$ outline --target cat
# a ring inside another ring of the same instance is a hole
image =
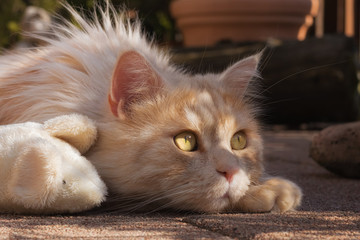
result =
[[[38,35],[48,45],[24,52],[14,52],[0,57],[0,124],[9,124],[28,121],[42,122],[60,115],[72,113],[84,114],[96,121],[99,134],[97,143],[86,155],[98,171],[110,191],[130,199],[140,199],[172,209],[214,213],[228,211],[254,212],[285,211],[294,209],[300,205],[302,195],[301,190],[295,183],[278,177],[269,177],[263,171],[263,144],[260,125],[256,119],[257,109],[253,102],[260,54],[250,56],[234,64],[219,74],[192,75],[170,63],[170,55],[157,47],[142,34],[140,21],[131,22],[107,3],[105,8],[99,8],[99,16],[95,14],[93,20],[88,19],[69,6],[65,6],[78,24],[68,22],[52,25],[55,37],[49,38]]]

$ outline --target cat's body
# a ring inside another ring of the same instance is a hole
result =
[[[256,72],[259,57],[253,56],[235,64],[220,75],[212,74],[190,76],[171,66],[167,56],[147,42],[140,32],[139,24],[131,27],[118,17],[111,22],[110,13],[105,11],[101,25],[98,20],[93,24],[83,19],[75,11],[70,10],[82,27],[82,31],[73,26],[61,27],[56,32],[57,39],[46,39],[50,45],[25,53],[0,56],[0,125],[28,121],[44,121],[56,116],[75,112],[89,116],[97,122],[99,139],[87,156],[95,166],[110,190],[130,198],[148,199],[173,208],[209,212],[217,212],[229,209],[256,212],[275,210],[285,211],[300,205],[301,191],[294,183],[278,178],[264,179],[262,163],[262,141],[248,87]],[[197,146],[186,152],[173,141],[182,132],[191,132]],[[235,149],[231,142],[239,131],[246,139],[246,144],[239,149]]]

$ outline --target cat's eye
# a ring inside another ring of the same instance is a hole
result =
[[[231,139],[231,141],[230,141],[232,149],[237,150],[241,150],[246,148],[247,144],[247,139],[245,133],[243,131],[239,131],[235,133]]]
[[[175,136],[174,139],[175,145],[181,150],[190,152],[191,151],[195,151],[197,148],[197,140],[195,134],[191,132],[187,131],[185,131]]]

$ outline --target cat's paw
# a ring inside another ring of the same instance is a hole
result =
[[[235,209],[248,212],[284,212],[289,210],[293,210],[300,205],[302,197],[302,193],[300,188],[292,182],[284,179],[278,178],[270,178],[264,182],[260,185],[250,187],[244,197],[236,204]]]

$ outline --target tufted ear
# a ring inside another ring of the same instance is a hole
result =
[[[122,54],[118,60],[113,73],[110,92],[108,98],[111,111],[114,116],[124,119],[130,116],[131,110],[131,105],[134,103],[138,103],[155,95],[158,89],[160,89],[163,85],[161,79],[155,70],[151,66],[149,62],[141,55],[133,50]]]
[[[236,91],[237,95],[241,95],[245,93],[247,89],[249,84],[253,78],[259,77],[258,69],[258,65],[261,57],[261,53],[253,55],[237,62],[231,66],[222,73],[220,78],[226,88],[232,91]]]

